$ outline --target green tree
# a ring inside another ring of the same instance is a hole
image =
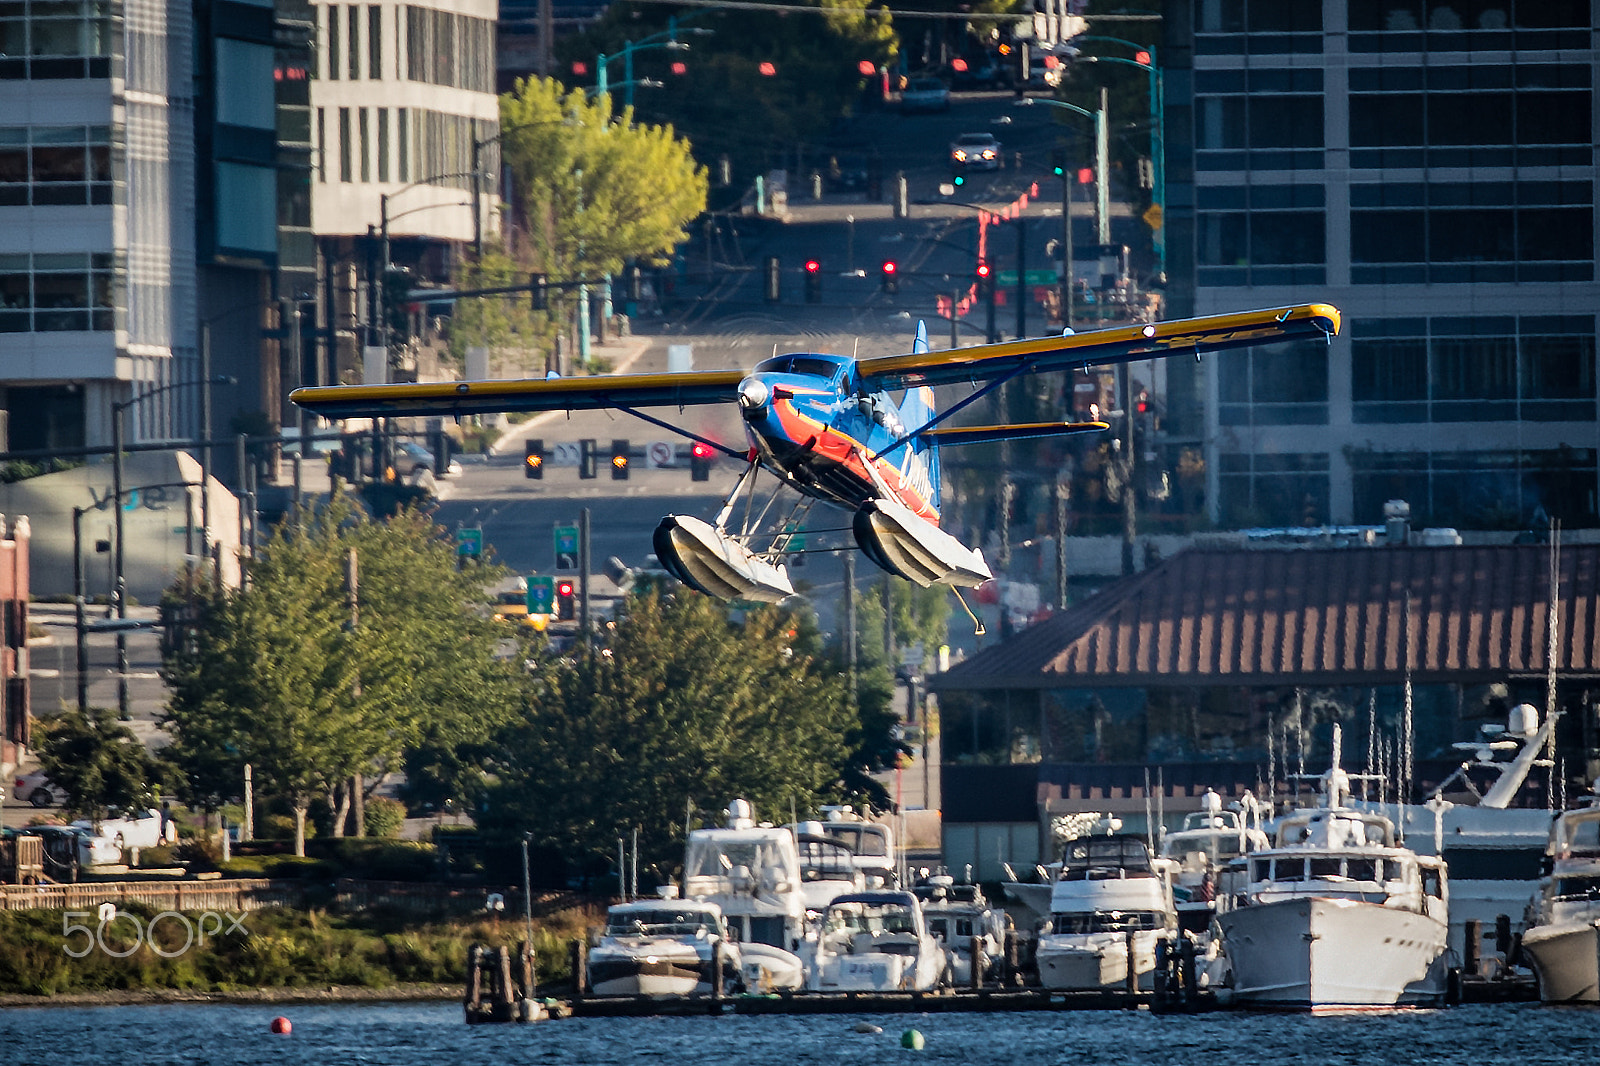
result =
[[[224,782],[242,780],[242,765],[251,764],[259,790],[285,797],[295,812],[297,854],[303,853],[305,816],[314,796],[341,797],[339,811],[351,800],[345,785],[353,776],[396,769],[406,748],[442,732],[488,731],[511,707],[516,682],[509,666],[494,659],[495,634],[483,609],[486,572],[457,571],[452,549],[425,516],[412,509],[380,523],[369,519],[338,495],[323,510],[298,514],[279,528],[250,567],[248,586],[214,599],[201,614],[192,637],[166,652],[164,673],[172,692],[165,721],[174,737],[173,754],[192,798],[204,802],[238,797]],[[354,557],[359,593],[352,612],[345,575]]]
[[[68,810],[97,821],[105,817],[110,808],[132,809],[148,803],[153,796],[152,787],[157,784],[155,763],[133,732],[117,720],[115,711],[105,708],[70,709],[40,723],[38,748],[41,766],[50,779],[68,793]]]
[[[532,832],[538,844],[558,850],[579,866],[595,866],[613,854],[616,838],[638,827],[643,859],[669,868],[681,860],[685,811],[689,805],[716,806],[742,796],[764,811],[805,810],[836,794],[851,724],[841,678],[821,657],[820,640],[811,617],[776,608],[751,609],[740,622],[729,622],[725,606],[707,597],[687,594],[663,598],[652,592],[630,599],[606,647],[548,664],[539,671],[522,714],[503,734],[485,825],[509,833]]]

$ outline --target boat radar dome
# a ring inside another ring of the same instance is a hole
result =
[[[815,820],[808,820],[799,824],[799,831],[802,835],[819,836],[823,835],[824,831],[824,827],[822,822]]]
[[[1202,795],[1202,810],[1209,815],[1218,815],[1222,809],[1222,799],[1214,790],[1209,789]]]
[[[1521,703],[1512,708],[1508,717],[1508,732],[1529,739],[1535,736],[1539,729],[1539,711],[1533,706],[1526,703]]]
[[[754,827],[753,809],[750,803],[743,799],[735,799],[726,810],[727,818],[727,827],[731,829],[749,829]]]

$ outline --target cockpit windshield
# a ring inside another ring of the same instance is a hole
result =
[[[754,373],[788,373],[813,376],[831,380],[839,368],[839,364],[812,356],[795,354],[787,354],[765,360],[757,364]]]
[[[638,910],[621,913],[613,913],[608,916],[606,934],[612,936],[660,935],[667,936],[721,935],[721,928],[714,914],[706,911],[674,908],[661,908],[646,911]]]

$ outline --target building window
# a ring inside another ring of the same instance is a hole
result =
[[[317,175],[317,180],[323,183],[327,182],[326,143],[326,129],[325,110],[320,107],[316,109],[316,159],[314,165]]]
[[[351,134],[350,109],[341,107],[338,112],[340,164],[340,180],[347,183],[353,180],[352,138]]]
[[[360,173],[360,180],[364,183],[371,182],[371,170],[370,109],[361,108],[357,111],[359,134]]]
[[[100,126],[36,126],[0,128],[0,205],[61,205],[110,204],[112,200],[113,172],[111,128]]]
[[[1326,344],[1302,342],[1261,346],[1219,363],[1219,418],[1223,426],[1276,425],[1324,425],[1328,423],[1328,348]]]
[[[1591,422],[1596,416],[1595,326],[1592,315],[1373,320],[1351,322],[1352,421],[1357,424],[1512,421],[1535,422]]]
[[[109,254],[64,253],[24,255],[0,255],[0,332],[107,331],[115,329],[115,302],[120,285]]]
[[[1330,477],[1329,456],[1325,453],[1225,454],[1219,457],[1218,481],[1221,518],[1225,524],[1236,528],[1317,526],[1329,523]]]
[[[341,42],[342,17],[339,5],[328,5],[327,10],[327,75],[329,80],[340,80],[343,57]]]
[[[379,108],[376,112],[377,134],[376,140],[377,154],[377,179],[380,183],[389,181],[390,169],[390,145],[389,112],[388,108]]]
[[[357,80],[361,77],[360,66],[361,52],[359,38],[360,19],[361,11],[359,5],[352,4],[347,9],[348,23],[347,41],[348,77],[352,80]]]
[[[383,37],[382,32],[382,8],[377,5],[372,5],[367,8],[368,16],[368,77],[374,80],[380,80],[382,76]]]
[[[401,182],[408,182],[410,178],[410,162],[409,111],[404,108],[398,108],[396,115],[397,180]]]
[[[120,13],[106,0],[19,0],[0,6],[0,80],[109,78],[113,43],[120,38]]]

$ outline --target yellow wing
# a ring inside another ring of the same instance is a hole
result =
[[[464,415],[503,412],[678,406],[732,402],[745,373],[733,370],[668,374],[642,374],[592,377],[310,387],[292,391],[290,401],[312,412],[331,419],[368,416],[437,415]]]

